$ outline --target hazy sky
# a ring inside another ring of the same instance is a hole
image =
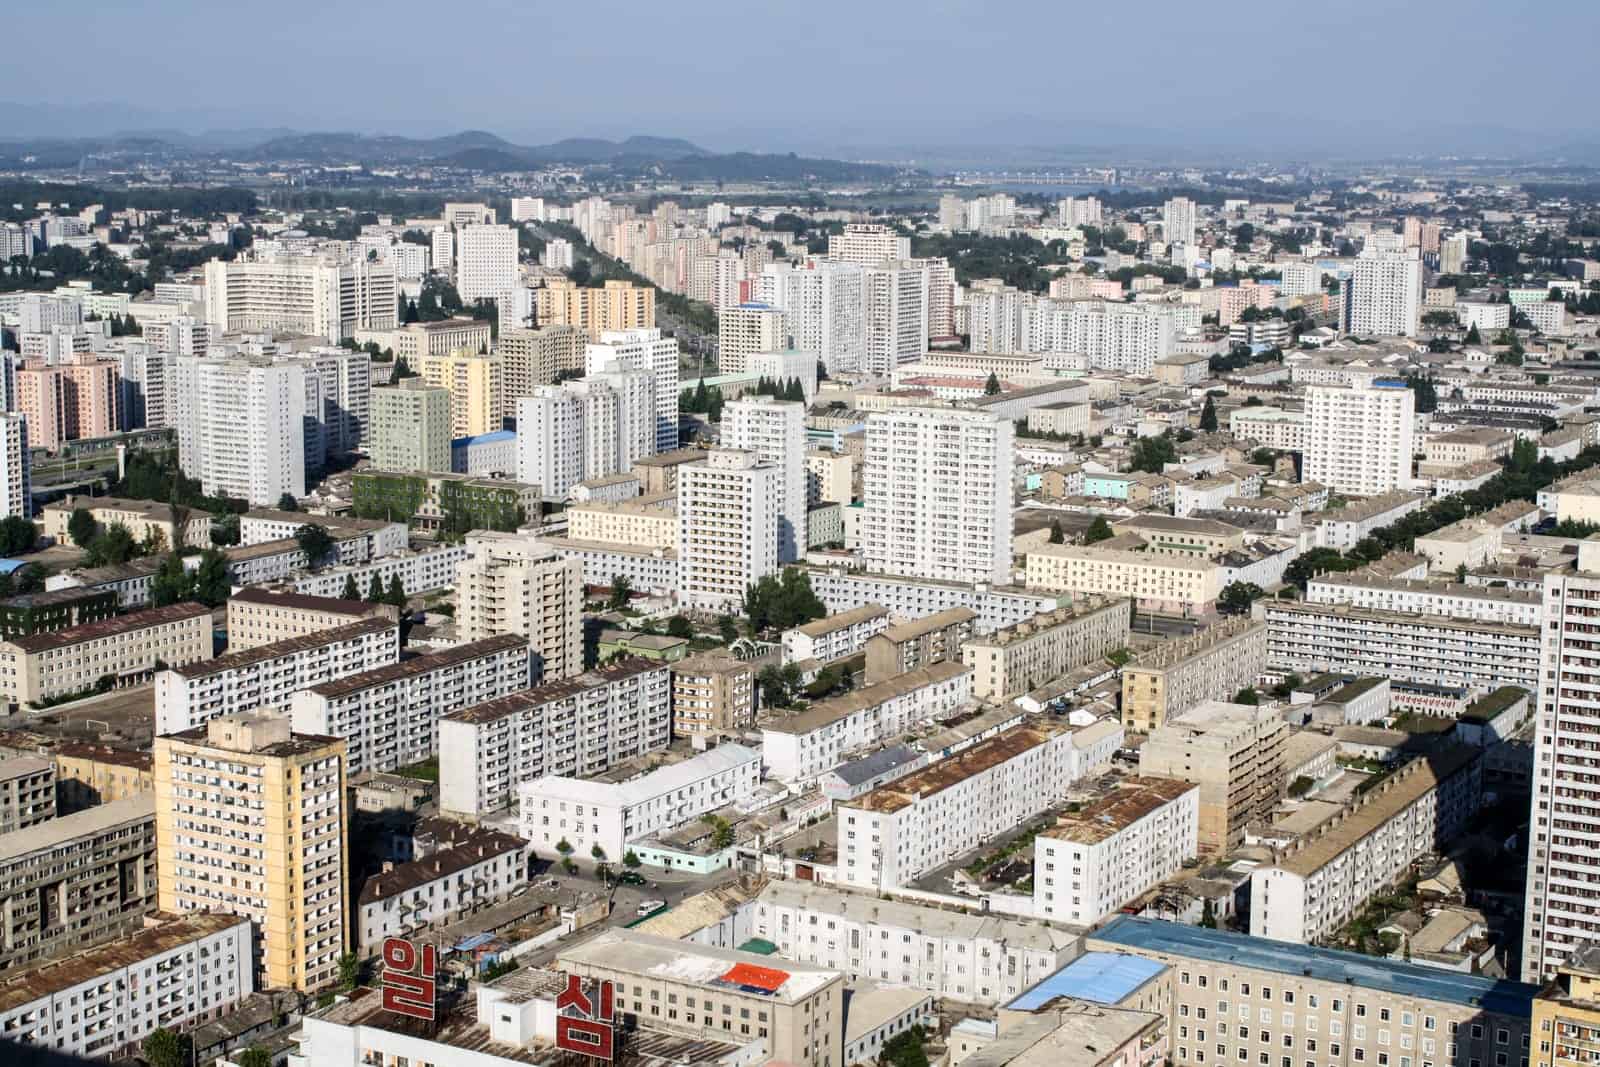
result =
[[[1270,137],[1275,121],[1348,138],[1425,129],[1500,130],[1594,141],[1590,98],[1600,20],[1596,0],[1335,0],[1319,3],[1218,4],[1180,0],[1023,0],[1011,3],[952,0],[695,0],[689,2],[490,0],[361,0],[146,0],[11,3],[0,16],[10,42],[0,76],[0,110],[0,133],[99,132],[160,124],[188,128],[278,126],[427,135],[479,127],[525,143],[582,135],[617,137],[638,133],[688,137],[714,149],[1051,140],[1074,135],[1102,141],[1159,130],[1164,138]]]

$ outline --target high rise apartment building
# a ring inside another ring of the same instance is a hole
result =
[[[747,371],[749,357],[758,353],[781,351],[788,347],[784,313],[776,307],[759,303],[745,303],[720,312],[718,322],[718,367],[723,374],[741,374]]]
[[[475,641],[502,634],[526,636],[533,656],[533,675],[548,681],[574,676],[582,671],[582,566],[577,560],[568,560],[532,537],[478,530],[467,537],[468,558],[457,566],[457,634],[462,641]]]
[[[363,259],[347,262],[308,256],[253,260],[211,260],[205,265],[207,321],[225,331],[272,331],[321,337],[334,344],[354,336],[356,329],[389,330],[397,325],[397,284],[393,266]]]
[[[1163,235],[1168,245],[1179,243],[1192,246],[1195,241],[1197,208],[1195,202],[1189,198],[1178,197],[1167,200],[1163,208]]]
[[[451,398],[452,437],[466,437],[495,432],[502,428],[504,412],[502,356],[491,354],[457,351],[443,356],[427,355],[421,357],[418,368],[421,378],[429,384],[447,389]]]
[[[1594,619],[1600,612],[1600,541],[1592,537],[1580,543],[1576,571],[1546,573],[1543,583],[1544,624],[1537,709],[1522,949],[1522,978],[1539,984],[1549,979],[1574,951],[1594,942],[1596,913],[1591,903],[1596,849],[1600,849],[1600,780],[1594,772],[1593,736],[1600,718],[1600,680],[1589,667],[1594,661]]]
[[[577,483],[626,471],[636,460],[655,454],[656,410],[650,373],[638,371],[609,370],[594,377],[534,388],[534,394],[517,402],[517,462],[518,480],[539,486],[544,498],[562,499]]]
[[[339,979],[339,957],[351,946],[347,928],[349,872],[345,795],[345,742],[337,738],[292,734],[288,718],[236,714],[216,719],[201,727],[158,738],[154,742],[160,908],[167,912],[224,911],[249,917],[256,925],[256,971],[262,986],[310,992],[328,987]]]
[[[965,582],[1008,583],[1012,566],[1012,483],[1014,427],[1009,420],[986,412],[938,408],[906,408],[872,415],[867,422],[863,482],[864,515],[861,524],[862,550],[868,572]]]
[[[738,611],[749,586],[779,569],[779,509],[784,472],[778,467],[761,461],[755,452],[732,448],[712,449],[704,460],[682,465],[678,475],[680,602],[694,609],[719,612]]]
[[[535,387],[554,383],[561,372],[579,372],[583,370],[587,335],[576,326],[555,325],[534,329],[502,330],[495,349],[501,357],[505,411],[508,416],[515,415],[517,400],[534,395]]]
[[[242,498],[257,506],[274,507],[284,493],[303,498],[306,491],[306,437],[307,407],[307,369],[301,365],[246,359],[180,357],[177,361],[176,390],[180,463],[185,473],[201,482],[204,493]]]
[[[422,378],[409,378],[392,386],[373,389],[370,400],[370,432],[368,451],[372,468],[385,471],[446,471],[450,470],[453,421],[450,390],[430,385]]]
[[[68,441],[109,435],[118,431],[120,389],[117,363],[82,354],[71,358],[70,362],[47,365],[30,359],[15,371],[15,409],[27,417],[31,445],[55,451]]]
[[[1344,329],[1348,334],[1415,337],[1419,329],[1422,295],[1422,264],[1415,248],[1406,251],[1363,253],[1354,260],[1351,277],[1344,287]]]
[[[930,332],[930,271],[912,262],[888,260],[865,269],[864,352],[862,369],[873,374],[886,375],[900,364],[919,360],[926,354]]]
[[[678,447],[679,349],[676,338],[663,338],[658,328],[603,331],[598,342],[587,345],[584,358],[586,375],[593,377],[613,364],[627,370],[649,372],[653,377],[655,414],[653,430],[654,444],[652,452],[670,451]]]
[[[827,256],[830,260],[866,266],[874,266],[888,260],[904,260],[910,257],[910,237],[899,233],[891,226],[873,223],[847,223],[842,233],[829,235]]]
[[[456,288],[464,305],[470,307],[480,300],[507,301],[517,284],[518,237],[516,227],[487,224],[468,224],[459,227],[456,233],[456,257],[455,266]]]
[[[722,425],[722,445],[753,452],[761,462],[779,470],[777,540],[778,562],[787,564],[800,558],[806,547],[806,451],[805,406],[801,403],[758,396],[733,401],[725,406]]]
[[[1411,486],[1412,466],[1416,445],[1415,422],[1415,393],[1400,380],[1379,378],[1365,385],[1309,387],[1306,392],[1304,479],[1321,483],[1336,492],[1372,496]]]
[[[655,327],[655,289],[648,286],[637,286],[627,281],[607,280],[602,288],[584,288],[569,280],[556,280],[535,291],[535,310],[538,326],[569,325],[582,329],[591,339],[598,340],[603,332],[610,330],[648,329]]]
[[[860,370],[864,357],[866,300],[866,272],[858,265],[817,260],[799,268],[784,263],[767,266],[759,280],[759,301],[784,310],[785,329],[796,349],[816,352],[830,373]]]
[[[0,414],[0,518],[15,516],[30,519],[33,513],[31,491],[31,456],[26,416],[18,413]]]

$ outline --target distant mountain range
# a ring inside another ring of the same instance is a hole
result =
[[[571,138],[543,145],[518,145],[489,132],[474,130],[432,138],[333,132],[304,132],[284,129],[218,130],[196,135],[173,129],[156,128],[77,138],[9,137],[0,131],[0,169],[50,170],[76,167],[85,158],[155,161],[170,164],[224,160],[374,167],[435,164],[485,172],[525,171],[552,165],[608,166],[625,175],[634,173],[688,180],[884,180],[898,173],[894,167],[798,157],[790,154],[714,153],[683,139],[637,135],[618,141],[593,138]]]

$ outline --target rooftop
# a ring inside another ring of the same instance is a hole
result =
[[[85,838],[125,824],[147,821],[154,827],[155,799],[154,794],[145,794],[99,805],[77,812],[61,816],[0,836],[0,863],[32,853],[58,848],[80,838]]]
[[[1104,1005],[1117,1005],[1167,968],[1163,965],[1142,957],[1116,953],[1091,951],[1085,953],[1002,1007],[1005,1011],[1036,1011],[1058,997],[1071,997]]]
[[[843,978],[841,972],[804,963],[640,934],[627,929],[609,929],[588,941],[562,951],[557,960],[565,969],[599,968],[686,985],[717,988],[794,1003]]]
[[[668,670],[668,665],[636,657],[630,657],[619,662],[595,669],[574,677],[551,682],[453,712],[443,717],[449,720],[472,723],[492,722],[533,708],[647,672]]]
[[[1420,494],[1398,491],[1394,491],[1376,496],[1352,501],[1341,508],[1326,510],[1316,517],[1316,521],[1322,523],[1345,522],[1361,522],[1413,503],[1419,504],[1424,499]]]
[[[229,603],[257,604],[303,611],[318,611],[360,618],[379,610],[379,606],[366,601],[314,596],[287,591],[277,591],[251,585],[230,596]]]
[[[783,880],[770,882],[760,893],[759,902],[770,907],[803,909],[853,922],[898,927],[926,937],[992,940],[1028,950],[1055,953],[1075,945],[1079,932],[1068,927],[1018,919],[991,913],[974,912],[890,899],[812,883]]]
[[[1042,832],[1040,836],[1089,846],[1102,842],[1198,787],[1192,783],[1164,778],[1129,777],[1123,780],[1110,792],[1084,805],[1080,810],[1059,815],[1054,826]]]
[[[394,866],[391,870],[368,878],[360,889],[358,904],[364,905],[396,896],[434,881],[457,873],[484,861],[523,849],[528,844],[525,840],[503,832],[482,828],[478,828],[451,847],[439,850],[423,858]]]
[[[198,603],[186,602],[121,615],[48,633],[14,637],[8,643],[30,655],[112,637],[141,630],[203,617],[209,621],[211,614],[210,609]]]
[[[1458,716],[1458,721],[1481,723],[1490,721],[1519,702],[1528,700],[1530,695],[1525,689],[1515,686],[1503,686],[1489,693],[1475,701]]]
[[[1067,732],[1069,728],[1055,724],[1020,725],[843,805],[877,812],[892,813],[1009,761]]]
[[[52,996],[116,970],[131,967],[192,942],[250,922],[248,918],[232,914],[190,912],[153,926],[68,956],[51,958],[22,969],[10,971],[0,989],[0,1014]]]
[[[896,675],[892,678],[823,700],[796,714],[763,723],[763,729],[774,733],[801,734],[823,728],[860,711],[881,705],[895,698],[925,687],[945,682],[971,672],[972,668],[958,662],[942,661],[919,669]]]
[[[686,759],[618,783],[549,775],[524,783],[523,789],[536,788],[540,796],[560,798],[598,805],[623,806],[639,804],[674,792],[708,776],[752,764],[759,766],[760,751],[736,744],[723,744]]]
[[[880,774],[919,760],[922,754],[904,745],[894,745],[859,759],[846,761],[833,768],[830,773],[849,785],[858,785],[868,781]]]
[[[986,647],[1002,647],[1048,633],[1058,628],[1089,617],[1112,611],[1127,612],[1128,600],[1092,596],[1081,601],[1039,614],[1008,627],[994,631],[987,636],[963,643],[963,648]]]
[[[973,623],[978,617],[978,613],[967,607],[953,607],[916,619],[889,626],[881,635],[896,643],[912,640],[947,627]]]
[[[527,649],[527,638],[513,634],[501,634],[451,647],[437,652],[406,657],[397,662],[309,687],[309,691],[327,698],[335,698],[403,679],[431,672],[517,648]]]
[[[1180,640],[1165,642],[1137,655],[1124,666],[1124,670],[1157,670],[1170,668],[1199,656],[1213,652],[1220,646],[1258,630],[1265,632],[1265,623],[1244,617],[1215,624]]]
[[[1120,916],[1088,938],[1091,946],[1122,947],[1141,954],[1195,959],[1328,982],[1528,1018],[1537,986],[1447,971],[1353,953],[1296,944],[1153,919]]]
[[[816,638],[863,623],[888,616],[888,610],[880,605],[872,604],[864,604],[858,607],[824,617],[804,624],[795,629],[806,636]]]
[[[301,652],[333,645],[386,631],[398,631],[398,623],[386,618],[363,618],[357,622],[288,638],[214,658],[170,668],[181,677],[191,680],[246,668]]]

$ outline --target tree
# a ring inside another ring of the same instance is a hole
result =
[[[1208,433],[1218,431],[1218,422],[1214,400],[1208,393],[1199,420],[1199,430]]]
[[[0,552],[7,556],[11,556],[30,551],[34,548],[38,538],[37,526],[22,516],[12,515],[0,521]]]
[[[638,856],[632,849],[628,849],[625,854],[622,860],[623,866],[630,870],[635,870],[640,867],[642,862]]]
[[[1218,612],[1225,615],[1243,615],[1249,611],[1252,603],[1264,595],[1264,590],[1254,583],[1235,581],[1224,588],[1219,595],[1216,604]]]
[[[227,557],[214,547],[203,552],[194,574],[193,596],[197,601],[210,607],[216,607],[225,602],[230,595],[232,587]]]
[[[295,538],[301,550],[305,553],[309,567],[314,571],[318,569],[332,553],[334,545],[333,539],[326,528],[318,524],[307,524],[300,527],[295,534]]]
[[[1455,573],[1455,579],[1458,584],[1465,584],[1468,571],[1465,562],[1458,564]]]
[[[574,851],[574,847],[564,836],[556,845],[557,852],[565,859],[569,858]]]
[[[186,1067],[189,1057],[189,1038],[165,1027],[160,1027],[150,1033],[142,1042],[142,1054],[145,1061],[152,1067]]]
[[[369,603],[377,604],[384,602],[384,587],[379,573],[373,572],[370,577],[365,600]]]
[[[1483,343],[1476,321],[1469,328],[1465,337],[1465,343],[1469,345],[1475,345]]]
[[[299,510],[298,502],[292,493],[286,492],[282,493],[278,501],[278,511],[295,512]]]
[[[627,606],[632,593],[631,582],[625,575],[617,574],[612,577],[610,594],[606,606],[613,611]]]
[[[992,371],[985,382],[984,391],[985,395],[989,396],[998,395],[1001,391],[1001,385],[996,373]]]
[[[407,601],[407,595],[401,577],[397,573],[391,576],[386,597],[386,602],[395,606],[403,611],[406,607]]]
[[[1087,545],[1110,539],[1114,536],[1112,529],[1104,516],[1096,516],[1087,529],[1083,538],[1083,543]]]
[[[694,628],[687,618],[681,615],[676,615],[669,620],[667,626],[667,633],[671,636],[684,639],[691,639],[694,635]]]
[[[1166,463],[1175,462],[1177,458],[1176,449],[1171,439],[1164,435],[1139,438],[1133,445],[1130,455],[1132,470],[1161,474]]]
[[[1059,519],[1053,519],[1050,527],[1049,540],[1049,544],[1060,544],[1064,543],[1064,532]]]
[[[723,644],[731,645],[738,637],[737,624],[731,615],[720,615],[717,621],[720,639]]]
[[[878,1061],[879,1067],[928,1067],[929,1063],[924,1046],[924,1033],[919,1025],[896,1036],[884,1045],[879,1055]]]
[[[172,554],[166,557],[152,579],[150,594],[152,606],[160,607],[182,602],[191,599],[194,594],[194,577],[185,567],[180,556]]]
[[[778,666],[769,664],[761,670],[757,677],[757,684],[763,706],[782,709],[790,706],[790,692],[782,670]]]
[[[345,581],[341,594],[342,599],[354,601],[362,598],[353,574],[348,574]]]
[[[90,566],[121,565],[138,554],[138,546],[128,528],[120,523],[113,523],[107,530],[98,534],[88,543],[88,562]]]
[[[98,531],[98,526],[92,514],[88,509],[79,507],[74,509],[68,521],[68,533],[74,545],[81,549],[86,549]]]
[[[360,959],[352,952],[345,952],[338,958],[339,985],[342,990],[350,990],[356,987],[360,979]]]
[[[602,862],[606,860],[606,852],[600,844],[596,843],[591,847],[591,857],[598,862]]]
[[[1259,704],[1259,698],[1254,688],[1250,687],[1245,687],[1238,691],[1233,697],[1232,702],[1236,704],[1255,705]]]
[[[237,1067],[272,1067],[273,1060],[270,1051],[259,1045],[253,1045],[231,1057]]]

